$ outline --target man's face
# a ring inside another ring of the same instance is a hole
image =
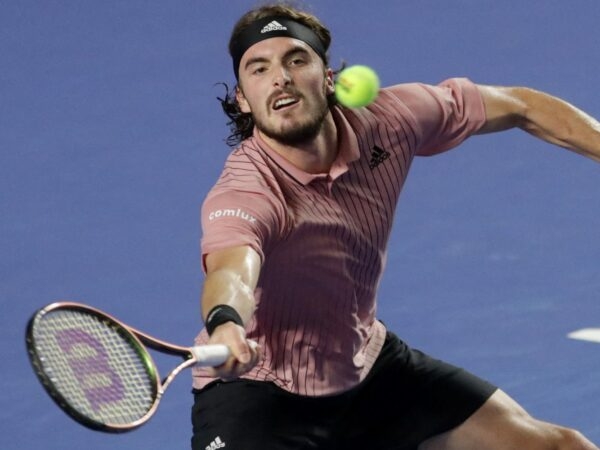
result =
[[[242,112],[251,113],[258,129],[267,136],[287,145],[297,145],[308,141],[316,137],[320,130],[324,119],[329,112],[327,96],[334,92],[333,73],[325,68],[322,59],[303,41],[286,37],[277,37],[264,40],[255,44],[245,52],[240,62],[239,73],[239,86],[237,97]]]

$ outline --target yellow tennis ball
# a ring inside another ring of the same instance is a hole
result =
[[[338,76],[335,85],[335,94],[338,102],[347,107],[356,108],[366,106],[373,102],[376,98],[378,94],[380,85],[379,77],[374,70],[367,66],[361,65],[354,65],[343,70]]]

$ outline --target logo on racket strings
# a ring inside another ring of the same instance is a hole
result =
[[[98,411],[104,404],[116,402],[123,399],[125,391],[122,381],[110,366],[108,356],[102,344],[94,337],[80,329],[67,329],[56,332],[56,339],[61,349],[65,352],[66,358],[79,385],[89,403],[94,411]]]

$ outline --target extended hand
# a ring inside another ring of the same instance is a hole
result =
[[[215,329],[210,338],[209,344],[225,344],[231,349],[231,355],[227,361],[221,365],[210,369],[212,376],[218,377],[224,380],[231,380],[235,379],[251,370],[258,362],[262,356],[261,348],[256,342],[246,339],[244,328],[232,322],[226,322]]]

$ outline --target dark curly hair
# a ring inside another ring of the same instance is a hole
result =
[[[249,11],[240,18],[234,27],[229,42],[229,53],[232,54],[233,43],[240,34],[247,26],[260,19],[274,16],[290,18],[312,29],[322,43],[327,52],[331,43],[331,33],[316,16],[300,9],[294,1],[281,1],[275,3],[265,4]],[[227,124],[231,133],[225,140],[230,147],[234,147],[253,134],[254,121],[250,113],[242,113],[236,98],[236,88],[232,89],[225,83],[221,83],[225,89],[225,97],[216,97],[220,102],[224,112],[230,120]],[[335,97],[330,94],[329,99],[329,105],[335,104]],[[324,62],[328,65],[328,53]]]

